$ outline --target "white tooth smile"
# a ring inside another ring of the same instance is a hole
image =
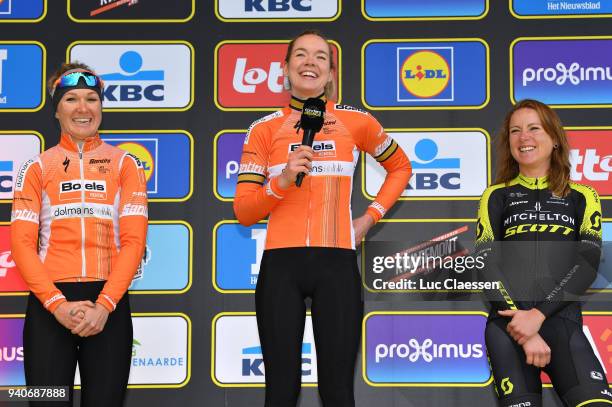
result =
[[[302,76],[313,77],[311,78],[316,78],[317,76],[316,74],[310,71],[305,71],[307,72],[302,72]]]
[[[520,152],[525,152],[535,150],[535,147],[533,146],[523,146],[519,147],[519,149]]]
[[[78,123],[82,123],[83,124],[88,123],[92,120],[88,119],[74,119],[72,120]]]

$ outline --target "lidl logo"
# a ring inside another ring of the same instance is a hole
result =
[[[489,56],[488,45],[483,41],[476,38],[455,41],[391,40],[372,40],[365,43],[362,50],[363,71],[362,102],[373,110],[395,109],[438,108],[453,108],[478,109],[485,106],[489,99]]]
[[[103,43],[79,42],[72,44],[68,51],[68,59],[73,60],[86,60],[105,82],[103,97],[103,105],[105,109],[166,110],[187,110],[193,102],[193,48],[188,42],[171,42]]]
[[[150,200],[171,201],[184,201],[192,194],[192,178],[193,162],[192,158],[193,146],[192,136],[188,132],[118,131],[101,133],[101,138],[108,143],[129,152],[139,158],[143,166],[147,182],[147,192]]]
[[[455,19],[475,19],[482,18],[487,14],[489,0],[404,0],[400,1],[378,0],[362,0],[364,16],[371,20],[419,20],[442,19],[452,18]]]
[[[406,48],[398,48],[399,68],[398,97],[398,101],[404,101],[417,100],[426,98],[432,100],[453,100],[452,72],[450,67],[453,65],[453,48],[442,48],[434,50],[426,50]]]

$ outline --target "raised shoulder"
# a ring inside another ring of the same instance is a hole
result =
[[[599,204],[599,196],[596,190],[590,186],[574,182],[570,182],[569,185],[571,189],[576,191],[582,195],[583,195],[587,203]]]
[[[281,110],[274,112],[254,121],[249,127],[247,131],[245,139],[244,144],[248,144],[251,133],[254,129],[258,128],[276,119],[280,118],[284,116],[284,112]]]

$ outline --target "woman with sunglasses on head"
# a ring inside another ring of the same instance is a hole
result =
[[[406,187],[410,174],[410,163],[401,149],[384,131],[381,125],[368,113],[352,107],[336,104],[327,99],[333,95],[334,65],[331,44],[317,31],[305,31],[289,43],[284,65],[285,85],[291,91],[291,100],[288,106],[253,123],[247,133],[242,155],[234,208],[237,219],[247,226],[269,217],[265,249],[261,263],[255,298],[258,327],[266,373],[265,407],[295,406],[299,397],[302,368],[302,343],[306,311],[305,298],[310,297],[317,358],[318,390],[325,407],[346,407],[355,405],[353,392],[354,370],[359,343],[363,306],[361,295],[361,282],[356,260],[355,246],[396,201]],[[388,171],[385,181],[376,199],[362,216],[353,219],[350,206],[354,171],[360,151],[367,151]],[[310,104],[324,108],[323,128],[315,135],[313,147],[302,145],[301,114],[313,114]],[[300,173],[306,174],[301,185],[297,181]]]
[[[141,260],[145,245],[147,225],[146,180],[141,162],[133,155],[103,142],[98,134],[102,113],[103,82],[86,64],[69,63],[61,66],[48,82],[54,113],[61,130],[60,143],[23,164],[16,178],[11,221],[11,242],[13,258],[31,292],[29,297],[23,335],[26,384],[30,386],[68,386],[71,399],[77,361],[81,376],[81,406],[122,406],[129,375],[132,347],[132,325],[127,290]],[[71,401],[51,405],[73,406]],[[32,402],[33,406],[51,404]]]
[[[569,148],[565,132],[557,114],[545,104],[534,100],[523,100],[513,107],[506,116],[498,143],[498,169],[497,184],[486,189],[480,201],[476,253],[486,259],[486,266],[482,273],[481,280],[500,283],[499,290],[486,290],[485,294],[492,306],[485,332],[486,345],[501,406],[542,406],[541,370],[548,374],[555,390],[567,407],[612,405],[612,397],[604,371],[583,331],[580,298],[595,279],[599,265],[602,234],[601,206],[597,193],[592,188],[570,181]]]

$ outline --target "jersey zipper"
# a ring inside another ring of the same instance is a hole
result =
[[[81,243],[82,265],[82,277],[85,278],[86,276],[86,268],[85,245],[85,216],[84,218],[85,210],[85,189],[84,185],[85,181],[84,176],[83,151],[83,144],[77,144],[79,152],[79,158],[81,190],[81,216],[80,220],[81,224]]]
[[[536,242],[535,246],[536,254],[535,252],[536,278],[536,282],[538,282],[540,277],[539,258],[539,248],[540,226],[540,222],[541,200],[541,191],[538,178],[537,177],[535,181],[537,193],[536,210],[536,217],[537,215],[536,224]],[[534,295],[536,293],[531,293]]]

